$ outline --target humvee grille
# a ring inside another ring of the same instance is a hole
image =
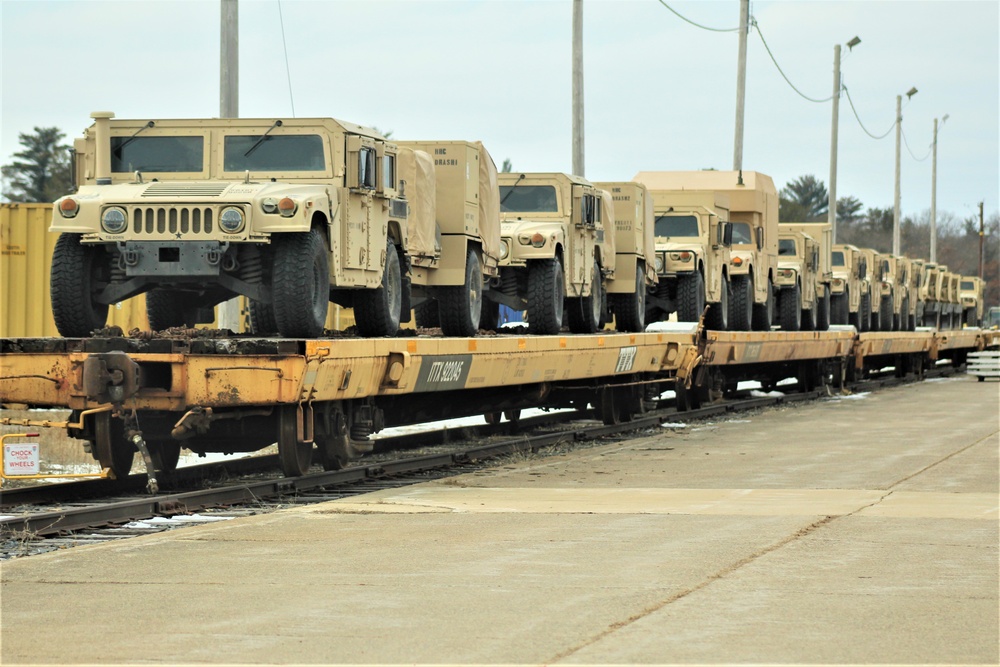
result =
[[[132,232],[138,234],[211,234],[213,230],[213,223],[215,215],[213,208],[207,207],[180,206],[170,207],[136,207],[131,209]]]
[[[222,182],[224,183],[151,183],[143,192],[142,197],[191,196],[219,196],[229,187],[230,183]]]

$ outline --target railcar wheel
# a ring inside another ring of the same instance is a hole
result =
[[[616,329],[622,332],[639,332],[644,331],[645,327],[646,294],[645,273],[642,265],[638,263],[636,271],[635,291],[627,294],[618,294],[612,295],[612,308],[615,319]]]
[[[57,331],[64,337],[88,337],[93,330],[102,328],[107,324],[108,305],[99,303],[94,299],[107,282],[108,266],[101,249],[80,244],[80,234],[61,234],[56,242],[52,258],[50,277],[50,300]]]
[[[753,309],[753,316],[752,329],[758,331],[770,331],[772,324],[774,320],[777,307],[776,303],[777,297],[774,290],[772,281],[769,277],[767,280],[767,297],[763,304],[754,304]]]
[[[298,405],[278,407],[278,445],[279,457],[283,473],[286,477],[298,477],[308,473],[312,460],[313,443],[303,443],[299,441],[297,421],[298,417]]]
[[[529,264],[528,279],[528,323],[529,333],[535,335],[557,335],[562,327],[565,293],[564,275],[562,265],[558,257],[549,259],[535,260]]]
[[[489,425],[496,425],[500,423],[502,418],[502,413],[498,411],[492,411],[484,414],[485,422]]]
[[[688,322],[698,322],[705,308],[706,299],[705,298],[704,279],[700,271],[696,270],[690,274],[679,277],[677,286],[678,300],[678,306],[677,313],[679,321]]]
[[[117,420],[112,420],[110,411],[94,415],[94,435],[93,450],[94,456],[103,468],[110,468],[117,479],[122,479],[128,476],[132,467],[137,450],[125,437],[123,423]]]
[[[147,440],[146,444],[157,472],[166,473],[174,472],[177,468],[182,443],[172,440],[159,440],[151,441]]]
[[[802,313],[804,312],[800,307],[801,298],[799,284],[794,285],[794,286],[782,289],[779,295],[779,320],[781,328],[786,331],[800,331],[802,324]]]
[[[594,260],[591,282],[591,292],[589,296],[568,299],[566,311],[569,319],[569,328],[572,333],[596,333],[600,328],[604,301],[603,294],[603,282],[599,264]]]
[[[732,278],[732,297],[730,301],[730,312],[729,323],[732,331],[751,331],[753,315],[753,296],[754,286],[750,275],[742,275]]]
[[[278,331],[283,337],[302,338],[314,338],[323,334],[329,305],[329,275],[328,254],[323,234],[316,228],[307,233],[292,233],[275,235],[272,239],[273,253],[272,288],[274,315]]]
[[[248,306],[251,332],[256,335],[268,335],[278,333],[278,328],[275,318],[273,305],[252,299],[248,299]]]
[[[441,288],[439,292],[438,301],[440,324],[444,335],[458,337],[474,337],[479,330],[483,305],[483,284],[482,269],[479,257],[474,249],[469,248],[467,252],[464,284],[462,286]]]

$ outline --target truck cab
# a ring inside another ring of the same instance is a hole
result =
[[[881,295],[883,276],[882,254],[872,248],[862,248],[861,251],[866,265],[870,271],[869,281],[870,289],[868,295],[870,330],[875,331],[883,330],[881,318],[881,306],[882,302]],[[891,327],[891,309],[889,309],[889,321]]]
[[[870,327],[870,289],[865,258],[860,249],[850,244],[837,244],[832,247],[831,258],[832,279],[831,284],[831,323],[842,325],[848,324],[853,326],[860,332],[867,331]]]
[[[796,231],[806,233],[818,243],[819,259],[815,282],[816,300],[813,310],[814,327],[818,330],[827,330],[831,322],[831,304],[832,294],[831,285],[833,277],[831,264],[832,242],[832,224],[824,222],[782,222],[779,226],[780,231]]]
[[[960,276],[960,295],[962,311],[962,321],[964,326],[973,327],[982,327],[984,306],[983,302],[984,296],[984,281],[978,277],[966,276]]]
[[[820,279],[822,274],[820,242],[805,232],[782,228],[779,234],[779,259],[776,286],[778,290],[778,323],[784,331],[815,330],[825,330],[829,328],[828,311],[824,320],[820,311],[824,300],[818,295],[822,289]]]

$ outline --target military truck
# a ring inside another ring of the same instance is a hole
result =
[[[831,285],[833,277],[831,264],[832,242],[832,224],[824,222],[782,222],[779,226],[779,231],[797,231],[807,234],[818,243],[818,261],[815,284],[816,294],[816,301],[813,310],[813,324],[816,330],[826,331],[831,323],[831,302],[832,294]]]
[[[960,294],[960,286],[961,278],[960,274],[948,271],[946,275],[945,302],[945,311],[949,329],[960,329],[962,326],[962,308]]]
[[[925,306],[921,288],[923,283],[926,261],[919,259],[911,259],[907,258],[906,260],[909,279],[907,287],[910,298],[910,311],[908,314],[909,330],[914,331],[919,323],[922,327],[924,306]]]
[[[527,310],[529,333],[555,335],[562,329],[564,312],[573,333],[594,333],[603,327],[607,317],[604,281],[615,277],[614,210],[612,196],[582,178],[561,173],[499,174],[501,218],[500,273],[498,284],[491,290],[490,299],[518,310]]]
[[[253,331],[293,337],[321,336],[330,300],[354,310],[359,332],[367,336],[394,336],[401,320],[409,319],[410,237],[435,238],[435,218],[411,219],[398,168],[401,149],[371,129],[334,119],[276,119],[116,120],[111,112],[96,112],[95,122],[75,144],[78,192],[55,202],[51,231],[60,232],[53,258],[51,302],[58,331],[65,336],[86,336],[105,325],[108,306],[146,291],[148,321],[155,330],[212,321],[212,306],[239,294],[248,296]],[[457,264],[437,258],[438,266],[470,280],[478,273],[465,266],[468,255],[460,255]],[[409,195],[429,196],[425,183],[412,183]],[[489,237],[489,220],[469,237]],[[498,242],[481,246],[482,257],[489,258]],[[474,210],[473,229],[488,215]]]
[[[960,295],[962,311],[962,322],[964,326],[973,327],[981,327],[983,322],[984,304],[984,281],[978,277],[966,276],[960,276]]]
[[[881,310],[881,294],[883,274],[882,255],[876,250],[869,248],[862,248],[861,250],[864,262],[871,272],[869,279],[870,290],[868,296],[868,301],[870,305],[870,311],[869,318],[870,326],[868,330],[876,331],[888,329],[882,329]],[[891,308],[890,310],[889,321],[891,327]]]
[[[880,286],[879,328],[883,331],[896,331],[901,330],[902,313],[908,310],[908,296],[906,292],[907,277],[903,274],[902,258],[891,254],[883,254],[880,258],[882,276]]]
[[[775,286],[778,290],[778,324],[784,331],[815,330],[827,330],[829,326],[829,289],[822,281],[821,243],[807,233],[793,229],[786,229],[783,223],[779,236],[779,261]]]
[[[640,172],[633,180],[644,183],[650,190],[665,191],[701,191],[725,195],[728,201],[728,219],[732,228],[732,242],[729,247],[729,265],[725,275],[731,280],[731,298],[727,296],[729,307],[724,328],[735,330],[769,330],[774,316],[776,300],[774,286],[778,247],[778,196],[770,177],[757,172],[747,171],[681,171],[677,172]],[[717,314],[713,323],[722,325]]]
[[[450,336],[475,336],[480,327],[493,328],[497,325],[498,304],[486,298],[490,282],[499,276],[500,234],[500,212],[497,168],[482,143],[461,141],[399,141],[400,153],[399,176],[410,205],[410,218],[422,221],[410,235],[407,247],[411,273],[411,302],[415,307],[418,326],[440,326],[444,334]],[[427,224],[423,216],[429,216],[433,224]],[[432,234],[422,234],[422,230],[433,230]]]
[[[611,312],[614,317],[616,329],[620,331],[633,332],[644,331],[646,323],[646,296],[649,289],[655,289],[657,278],[655,267],[654,215],[652,198],[644,185],[632,182],[598,182],[593,185],[611,194],[614,208],[614,231],[615,265],[613,278],[608,279],[605,286]]]
[[[866,260],[861,250],[855,246],[847,244],[835,244],[832,249],[831,256],[832,279],[831,284],[831,323],[841,325],[852,325],[860,332],[867,331],[871,325],[870,285],[868,277]]]
[[[918,293],[918,300],[923,306],[923,312],[919,324],[924,327],[939,328],[940,308],[938,301],[938,288],[941,270],[937,263],[926,262],[923,268],[923,273]]]
[[[722,193],[690,190],[665,191],[650,189],[654,210],[655,268],[658,279],[656,290],[647,297],[650,320],[666,319],[675,312],[679,321],[697,323],[705,313],[705,326],[710,329],[726,331],[729,327],[729,250],[731,243],[732,228],[728,221],[728,196]]]

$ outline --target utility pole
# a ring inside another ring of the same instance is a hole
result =
[[[901,172],[900,168],[901,130],[901,96],[897,95],[896,101],[895,162],[894,210],[893,221],[893,231],[892,254],[896,255],[900,255],[900,178]]]
[[[936,242],[937,238],[936,231],[936,192],[937,170],[937,147],[938,125],[938,120],[936,117],[933,123],[932,160],[932,186],[930,216],[930,263],[936,263]]]
[[[749,0],[740,0],[740,19],[738,53],[737,94],[733,170],[738,171],[742,170],[743,154],[744,116],[746,67],[746,59],[747,37],[749,17]]]
[[[572,54],[572,160],[573,174],[581,177],[585,176],[584,136],[583,79],[583,0],[573,0],[572,31],[573,35]]]
[[[834,47],[834,70],[833,89],[830,170],[828,214],[828,220],[831,226],[833,244],[837,244],[837,206],[836,189],[839,111],[840,83],[840,71],[841,45],[837,43]]]
[[[220,76],[220,118],[238,118],[238,64],[239,60],[238,41],[238,0],[221,0]],[[218,327],[238,332],[240,323],[240,310],[238,297],[219,304],[218,312]]]
[[[978,277],[983,280],[984,270],[984,202],[980,201],[979,206],[979,258]]]

